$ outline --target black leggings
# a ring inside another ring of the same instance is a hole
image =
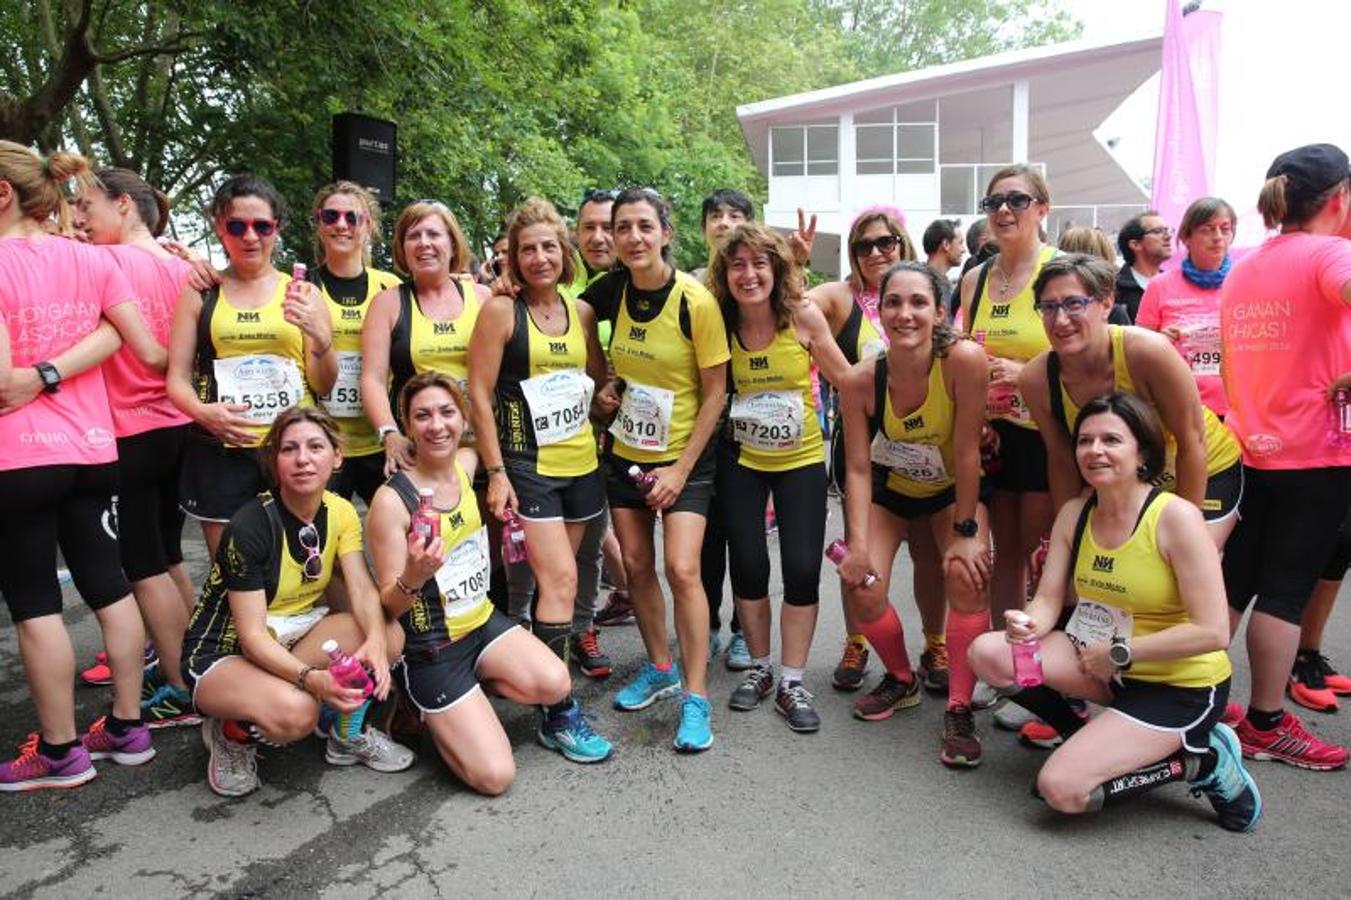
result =
[[[777,521],[785,604],[807,606],[818,603],[821,562],[825,535],[827,478],[824,463],[817,463],[782,472],[761,472],[730,461],[718,469],[718,494],[725,498],[723,513],[729,543],[731,578],[734,594],[743,600],[768,597],[770,569],[764,515],[767,499],[772,491]]]
[[[170,566],[182,561],[181,534],[184,517],[178,506],[178,482],[188,425],[146,431],[133,436],[118,439],[118,475],[117,514],[122,566],[128,580],[134,582],[166,573]]]
[[[117,485],[117,464],[109,463],[97,465],[57,465],[0,472],[0,494],[5,500],[4,516],[0,516],[0,544],[7,558],[0,568],[0,587],[15,622],[62,612],[62,592],[57,576],[57,546],[61,549],[76,586],[89,607],[98,610],[128,596],[130,589],[121,567],[113,500]]]

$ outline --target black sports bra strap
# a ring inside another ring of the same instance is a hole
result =
[[[1145,515],[1162,492],[1161,488],[1155,486],[1151,490],[1141,508],[1131,531],[1132,536],[1138,528]]]
[[[874,409],[869,421],[870,435],[875,435],[882,430],[885,414],[885,407],[888,386],[887,377],[887,360],[886,353],[884,352],[878,355],[874,365]]]
[[[414,512],[420,506],[420,495],[410,479],[405,472],[398,471],[387,480],[386,484],[396,492],[410,513]]]
[[[1069,561],[1069,570],[1072,574],[1078,558],[1084,534],[1092,511],[1096,504],[1096,494],[1093,494],[1084,504],[1077,520],[1073,536],[1071,553]]]
[[[1055,351],[1049,351],[1046,367],[1050,407],[1054,418],[1068,434],[1072,434],[1073,430],[1067,418],[1060,376],[1060,366],[1058,355]]]
[[[982,295],[986,285],[990,269],[995,263],[998,258],[998,253],[980,266],[977,275],[974,292],[972,296],[968,315],[965,320],[965,329],[967,334],[973,333],[976,319]]]

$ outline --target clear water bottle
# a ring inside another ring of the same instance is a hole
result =
[[[836,539],[829,544],[825,551],[825,556],[838,568],[845,558],[848,551],[847,544],[841,539]],[[870,569],[866,574],[861,585],[866,588],[870,587],[878,581],[880,576],[874,571]]]
[[[329,656],[328,672],[335,682],[344,688],[361,690],[365,697],[370,697],[374,688],[373,682],[363,665],[353,657],[343,652],[336,641],[330,639],[322,644],[321,649]]]

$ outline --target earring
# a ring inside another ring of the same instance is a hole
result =
[[[1143,465],[1138,466],[1136,470],[1138,478],[1142,480],[1146,480],[1148,473],[1148,469]]]

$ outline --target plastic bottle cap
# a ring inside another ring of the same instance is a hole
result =
[[[434,488],[419,488],[418,492],[421,497],[430,498],[434,496]]]
[[[327,654],[331,654],[339,650],[339,644],[335,640],[331,639],[324,642],[321,646],[321,650]]]
[[[638,478],[642,473],[642,471],[638,465],[634,464],[628,468],[627,473],[631,478]]]

